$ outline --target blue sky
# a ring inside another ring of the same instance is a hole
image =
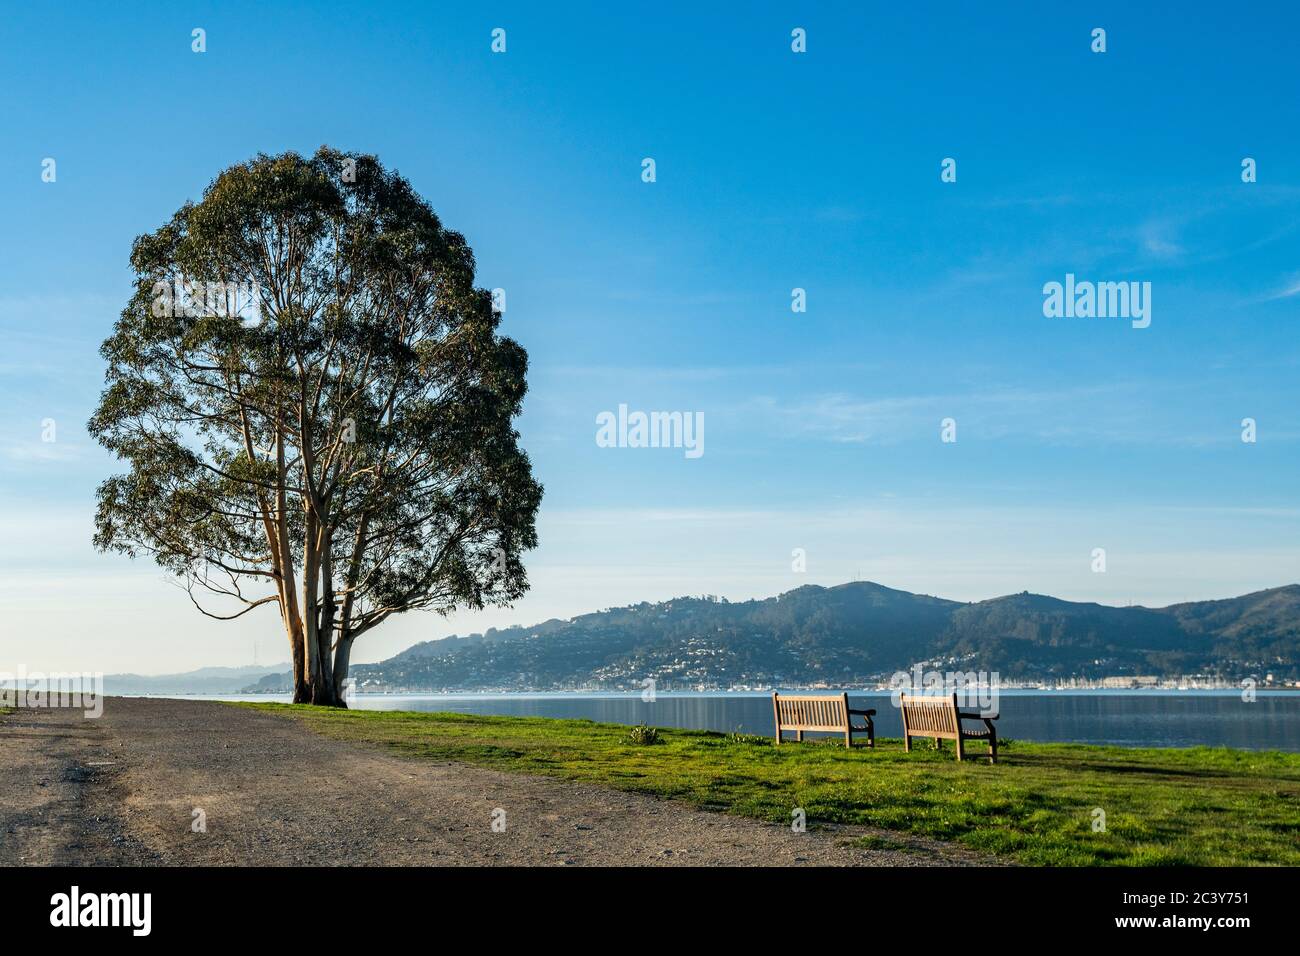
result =
[[[355,660],[378,660],[417,640],[686,593],[750,597],[858,578],[964,600],[1026,590],[1119,605],[1220,597],[1300,580],[1300,233],[1300,155],[1294,39],[1300,15],[1280,5],[1094,4],[1068,12],[1037,4],[756,4],[742,14],[670,2],[616,12],[596,4],[549,11],[530,5],[220,4],[9,9],[0,36],[0,86],[5,92],[0,200],[7,240],[0,281],[0,664],[157,672],[197,666],[286,657],[274,609],[227,624],[201,619],[150,564],[97,555],[89,545],[94,486],[115,467],[83,432],[103,377],[97,348],[129,294],[128,249],[227,166],[259,153],[320,146],[372,152],[403,173],[477,252],[481,285],[506,289],[505,331],[527,346],[533,367],[521,432],[545,491],[529,596],[512,610],[395,620],[357,645]],[[1142,330],[1121,319],[1044,317],[1042,286],[1069,273],[1082,280],[1151,282],[1152,323]],[[618,408],[703,412],[706,452],[597,447],[595,416]],[[790,51],[792,28],[807,30],[807,53]],[[1092,28],[1107,30],[1107,52],[1090,52]],[[1241,182],[1242,158],[1257,160],[1258,182]],[[192,28],[207,30],[207,53],[191,52]],[[1258,442],[1240,441],[1244,417],[1257,420]],[[943,158],[957,160],[957,182],[940,182]],[[506,29],[507,53],[490,52],[494,27]],[[790,311],[794,287],[807,289],[807,312]],[[940,421],[956,420],[957,442],[940,442]],[[43,158],[57,160],[57,182],[41,182]],[[806,549],[807,571],[791,571],[792,549]],[[657,182],[641,181],[643,158],[655,158]],[[1090,569],[1097,547],[1107,549],[1106,573]],[[43,419],[57,422],[57,441],[42,442]]]

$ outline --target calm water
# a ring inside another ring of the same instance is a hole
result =
[[[1258,692],[1254,703],[1242,702],[1239,691],[1155,691],[1133,692],[1087,691],[1002,691],[999,707],[1001,716],[997,724],[1001,736],[1030,741],[1176,747],[1202,745],[1300,752],[1300,692]],[[773,733],[771,696],[756,694],[691,694],[659,693],[654,703],[643,702],[638,694],[592,695],[557,693],[539,694],[435,696],[361,695],[354,706],[365,709],[464,712],[462,713],[588,719],[603,722],[763,734]],[[850,694],[855,706],[876,708],[877,736],[901,737],[901,722],[887,694]],[[278,699],[265,694],[241,699],[263,700]]]

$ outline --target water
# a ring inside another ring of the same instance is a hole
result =
[[[1010,690],[1000,692],[998,731],[1002,737],[1031,741],[1167,747],[1210,746],[1300,752],[1300,693],[1258,691],[1255,702],[1244,702],[1238,691],[1036,691]],[[588,719],[604,722],[770,735],[773,731],[771,695],[735,693],[660,693],[654,702],[643,702],[637,694],[360,695],[353,706],[361,709],[435,711],[498,715]],[[887,693],[851,693],[854,707],[876,707],[877,736],[901,737],[901,723]],[[285,699],[266,694],[238,698],[249,700]]]

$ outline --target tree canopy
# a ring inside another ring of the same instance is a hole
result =
[[[406,180],[371,157],[322,147],[314,156],[262,155],[219,173],[198,203],[186,202],[160,229],[136,239],[131,255],[136,290],[100,351],[107,364],[105,391],[89,425],[91,433],[130,468],[99,486],[95,542],[99,549],[149,555],[183,582],[199,610],[213,617],[236,617],[265,604],[277,604],[292,650],[296,701],[339,704],[353,641],[396,613],[509,604],[529,586],[520,555],[536,545],[535,517],[542,494],[513,424],[525,395],[526,351],[499,331],[490,293],[474,286],[474,257],[463,236],[447,229]]]

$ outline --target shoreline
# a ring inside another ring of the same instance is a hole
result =
[[[1076,691],[1042,692],[1021,690],[1001,692],[1000,703],[988,702],[1004,714],[1002,733],[1030,742],[1177,749],[1209,746],[1256,752],[1270,750],[1300,754],[1300,697],[1283,692],[1257,692],[1253,702],[1239,701],[1239,693],[1216,691]],[[582,719],[625,725],[646,724],[675,729],[770,734],[772,726],[771,696],[758,692],[673,692],[658,692],[652,700],[639,694],[566,692],[423,694],[358,694],[350,699],[352,710],[432,712],[443,711],[485,715]],[[850,691],[850,699],[877,709],[877,732],[884,735],[901,733],[897,712],[887,693]],[[278,704],[289,704],[290,695],[288,694],[146,695],[150,698]]]

